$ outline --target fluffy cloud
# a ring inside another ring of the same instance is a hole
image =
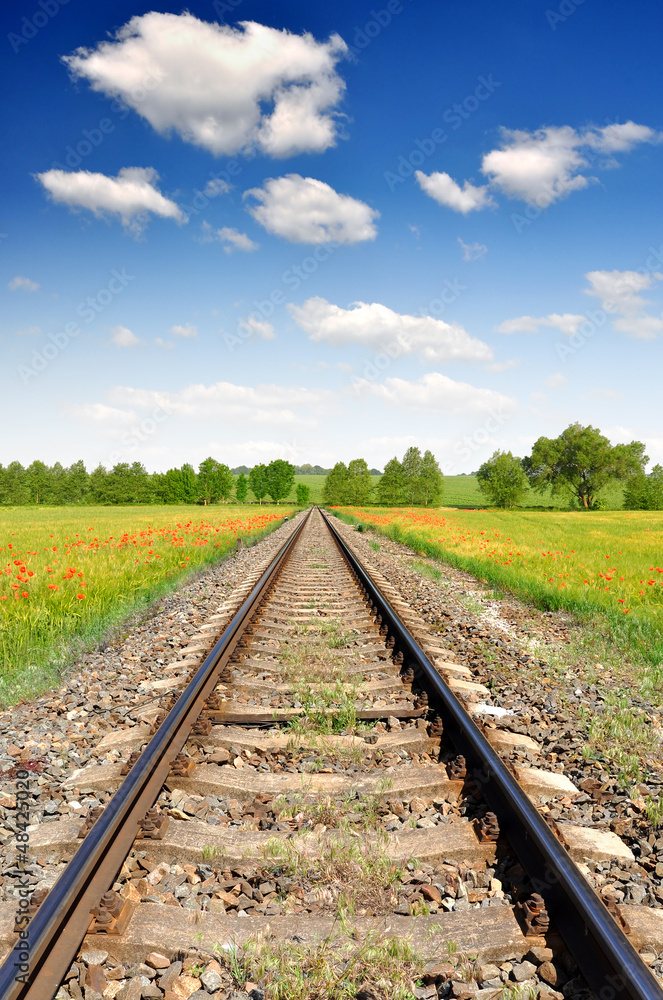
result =
[[[359,344],[374,350],[398,352],[394,356],[402,354],[417,354],[421,360],[434,363],[456,361],[491,361],[494,353],[487,344],[470,336],[460,324],[452,324],[427,316],[417,316],[397,313],[382,304],[357,302],[348,309],[335,305],[320,297],[312,297],[301,306],[289,304],[288,308],[296,323],[315,343],[324,341],[334,345]]]
[[[625,333],[636,339],[652,339],[663,333],[663,317],[653,316],[645,311],[651,300],[643,298],[640,293],[651,289],[655,283],[663,279],[663,272],[614,271],[595,271],[585,274],[590,286],[585,290],[586,294],[599,298],[604,309],[608,312],[618,314],[614,321],[614,327],[617,331]]]
[[[418,170],[414,172],[416,179],[423,191],[439,203],[463,214],[490,206],[495,204],[490,196],[488,186],[477,187],[465,180],[462,188],[445,172],[434,172],[429,176]]]
[[[567,382],[567,377],[560,373],[553,373],[545,379],[546,385],[551,388],[559,388]]]
[[[33,325],[32,326],[20,328],[15,331],[18,336],[42,336],[42,330],[39,326]]]
[[[68,415],[82,420],[86,423],[91,422],[102,428],[113,430],[129,425],[137,418],[134,412],[123,410],[100,403],[91,404],[70,404],[67,408]]]
[[[267,321],[258,319],[253,313],[245,320],[240,320],[237,326],[245,332],[247,337],[255,334],[263,340],[271,340],[275,339],[276,335],[273,325]]]
[[[511,334],[521,332],[536,333],[541,326],[552,327],[569,336],[576,332],[581,324],[587,319],[584,315],[566,313],[564,314],[552,314],[542,317],[534,317],[526,315],[505,321],[496,327],[496,331],[505,334]]]
[[[330,185],[310,177],[305,178],[297,174],[290,174],[282,177],[266,179],[263,187],[247,190],[244,197],[254,197],[258,203],[249,207],[248,211],[267,231],[293,242],[317,244],[333,241],[344,244],[348,244],[374,239],[377,233],[373,220],[379,217],[379,213],[363,202],[346,195],[339,194]]]
[[[478,260],[484,257],[488,250],[487,246],[479,243],[466,244],[459,236],[458,241],[461,247],[463,260],[467,261]]]
[[[245,234],[231,227],[224,227],[214,230],[208,223],[204,222],[202,226],[203,235],[202,240],[204,242],[216,241],[221,242],[226,253],[231,253],[236,249],[245,252],[251,252],[258,249],[260,245],[253,241]]]
[[[196,338],[198,335],[197,327],[189,323],[185,326],[181,325],[175,325],[170,328],[169,331],[172,335],[187,339]]]
[[[235,26],[205,23],[190,13],[175,14],[153,12],[131,18],[110,41],[102,41],[93,49],[81,48],[64,60],[74,77],[87,79],[94,90],[124,101],[163,135],[175,130],[184,141],[198,145],[219,156],[257,150],[278,158],[305,152],[320,152],[336,144],[337,123],[333,110],[341,99],[345,85],[334,69],[348,47],[337,34],[320,44],[308,32],[300,35],[247,21]]]
[[[432,372],[415,381],[409,381],[398,378],[387,378],[383,385],[363,379],[355,386],[358,390],[373,396],[394,407],[429,411],[451,416],[463,416],[487,413],[498,415],[505,415],[515,412],[517,405],[516,400],[493,390],[478,388],[467,383],[455,381],[440,373]]]
[[[113,327],[111,339],[114,344],[119,347],[130,348],[143,343],[130,329],[121,325]]]
[[[8,282],[7,289],[14,290],[21,290],[33,292],[39,289],[40,285],[28,278],[21,276],[16,276]]]
[[[593,178],[581,172],[590,165],[615,165],[614,158],[603,164],[598,161],[597,153],[609,154],[630,151],[636,144],[660,142],[662,135],[647,127],[630,122],[599,128],[592,127],[579,131],[569,126],[541,128],[533,132],[501,129],[501,148],[490,151],[482,160],[482,171],[507,197],[515,198],[544,207],[588,185]]]
[[[187,221],[180,209],[174,202],[162,195],[156,186],[159,174],[152,168],[127,167],[120,170],[115,179],[100,173],[85,171],[70,172],[53,169],[36,176],[55,201],[66,204],[71,208],[85,208],[100,216],[107,212],[119,215],[124,225],[139,233],[142,229],[149,213],[166,218],[171,218],[180,223]]]
[[[236,385],[228,382],[220,382],[209,385],[194,383],[175,393],[171,393],[117,386],[110,394],[112,403],[139,411],[161,407],[174,416],[206,421],[214,420],[251,425],[258,424],[287,428],[315,424],[316,418],[329,410],[335,399],[334,394],[326,390],[268,384],[249,386]]]

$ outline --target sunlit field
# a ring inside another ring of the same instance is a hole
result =
[[[238,538],[256,537],[273,530],[292,509],[272,506],[174,507],[154,507],[18,508],[0,511],[0,652],[2,656],[0,702],[7,702],[31,680],[39,687],[52,669],[63,665],[81,645],[99,638],[108,627],[167,590],[193,570],[215,563],[236,547]]]
[[[370,524],[396,540],[404,542],[417,551],[463,568],[483,579],[534,601],[539,607],[583,611],[601,611],[632,621],[631,634],[647,634],[637,642],[644,642],[654,662],[661,660],[661,630],[663,626],[663,512],[536,512],[402,508],[347,508],[341,508],[354,519]]]

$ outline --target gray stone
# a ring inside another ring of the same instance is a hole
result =
[[[223,984],[223,978],[215,969],[209,969],[201,974],[200,978],[201,982],[207,991],[210,993],[220,989]]]
[[[171,989],[172,985],[182,972],[182,962],[176,961],[170,965],[159,978],[158,983],[162,990],[167,991]]]
[[[536,966],[531,962],[526,961],[514,965],[511,974],[512,978],[517,982],[523,982],[526,980],[531,978],[536,972]]]
[[[82,952],[80,956],[86,965],[102,965],[106,962],[109,952],[99,949],[94,950],[86,950]]]

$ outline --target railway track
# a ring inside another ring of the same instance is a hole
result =
[[[0,1000],[119,996],[120,1000],[208,996],[296,997],[469,996],[584,996],[581,974],[599,998],[662,998],[663,992],[637,952],[663,938],[656,911],[602,901],[581,875],[576,863],[624,850],[617,836],[544,822],[536,803],[579,793],[563,775],[508,765],[510,751],[529,742],[496,729],[483,731],[470,710],[486,690],[475,683],[378,573],[369,575],[353,554],[349,535],[317,509],[297,518],[289,538],[265,570],[232,595],[204,627],[177,669],[152,684],[134,725],[105,736],[103,749],[119,762],[90,765],[66,779],[69,789],[108,797],[104,809],[89,812],[86,821],[67,817],[31,830],[31,851],[69,861],[53,888],[17,908],[0,907],[0,941],[9,952],[0,970]]]

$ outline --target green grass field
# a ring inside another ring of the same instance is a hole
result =
[[[476,476],[445,476],[442,502],[445,507],[460,508],[485,508],[487,504],[486,500],[479,491]],[[546,509],[569,510],[569,501],[562,496],[552,497],[550,490],[542,494],[529,490],[521,509]],[[310,502],[321,504],[325,477],[313,475],[295,476],[295,485],[287,501],[294,503],[296,484],[301,481],[310,487]],[[623,496],[623,487],[618,483],[608,488],[601,494],[606,510],[618,510],[622,508]],[[373,476],[372,480],[374,487],[379,481],[381,476]]]
[[[259,537],[277,527],[292,508],[286,505],[223,506],[211,508],[183,506],[19,508],[0,510],[0,704],[8,704],[28,693],[34,694],[53,683],[60,668],[72,660],[78,651],[101,640],[110,628],[182,582],[192,571],[219,561],[235,549],[238,538]]]

